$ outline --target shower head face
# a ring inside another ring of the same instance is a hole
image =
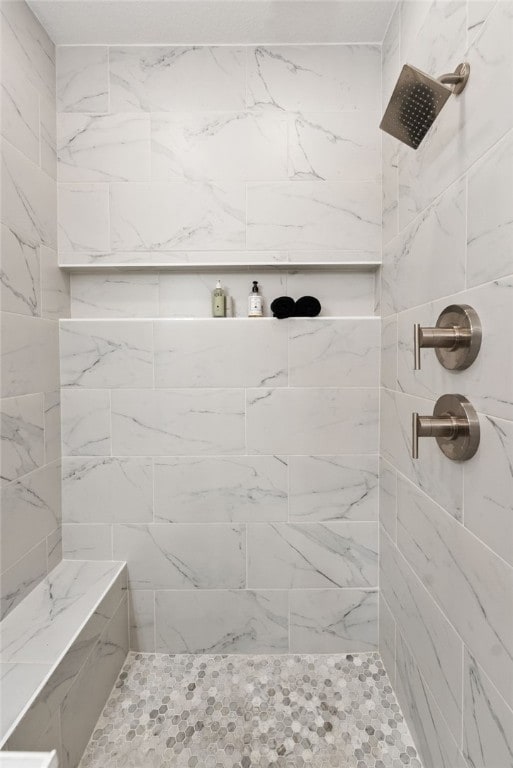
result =
[[[404,65],[380,125],[381,129],[414,149],[417,149],[453,91],[435,79],[410,65]]]

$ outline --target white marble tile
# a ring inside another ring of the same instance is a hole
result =
[[[371,272],[354,272],[342,273],[337,271],[317,273],[313,271],[295,271],[287,273],[287,294],[296,299],[306,295],[313,295],[321,302],[321,316],[327,317],[368,316],[374,314],[374,283],[375,275]]]
[[[380,456],[379,475],[379,522],[390,537],[392,541],[396,542],[397,530],[397,473],[394,467]]]
[[[481,31],[481,27],[485,23],[486,19],[496,3],[496,0],[474,0],[468,2],[467,13],[467,21],[468,39],[470,43]]]
[[[352,653],[378,650],[378,592],[352,589],[342,590],[295,590],[290,593],[290,653]]]
[[[286,458],[277,456],[229,457],[183,457],[155,459],[155,522],[193,522],[197,523],[218,522],[286,521],[288,517],[288,470]]]
[[[468,194],[467,269],[467,285],[471,287],[512,273],[513,269],[512,253],[513,249],[513,218],[511,214],[513,207],[513,131],[510,131],[468,174]]]
[[[1,435],[1,463],[0,478],[2,484],[12,481],[22,476],[41,466],[44,462],[44,411],[42,394],[34,394],[21,397],[8,398],[0,400]]]
[[[247,246],[252,249],[279,248],[300,250],[329,249],[367,250],[374,251],[378,249],[381,237],[380,189],[374,182],[306,181],[298,183],[291,181],[272,183],[249,184],[247,188]]]
[[[1,148],[2,160],[1,178],[2,182],[2,199],[3,203],[2,216],[3,223],[25,243],[34,246],[42,244],[54,248],[56,244],[56,221],[57,217],[55,181],[10,144],[4,141]]]
[[[2,573],[0,582],[1,592],[1,603],[0,616],[2,620],[22,601],[47,574],[47,552],[46,541],[43,540],[12,567]]]
[[[62,540],[63,554],[66,559],[77,560],[109,560],[112,556],[112,526],[104,524],[78,524],[64,523],[62,527],[63,541]]]
[[[61,457],[61,434],[60,411],[60,390],[44,394],[44,437],[45,459],[47,463]]]
[[[111,444],[110,439],[110,394],[108,390],[78,389],[61,389],[61,416],[62,456],[69,456],[78,455],[93,456],[110,455]]]
[[[60,467],[57,462],[35,470],[21,479],[13,482],[2,488],[1,492],[2,506],[2,529],[1,546],[2,568],[8,569],[24,556],[60,524],[61,510]]]
[[[58,325],[52,321],[4,312],[0,326],[1,340],[1,366],[2,396],[7,397],[39,392],[55,391],[59,386],[58,366],[56,363],[59,357],[58,346]]]
[[[234,46],[212,47],[205,46],[187,47],[138,46],[122,47],[110,47],[110,105],[113,112],[125,111],[174,112],[239,110],[244,107],[245,91],[245,50]]]
[[[101,252],[110,250],[109,217],[109,189],[107,184],[64,184],[60,183],[58,191],[59,211],[58,232],[59,252]]]
[[[513,664],[512,660],[513,616],[509,608],[513,599],[513,569],[491,551],[455,520],[407,481],[400,481],[398,496],[398,540],[399,548],[438,604],[450,619],[452,624],[469,649],[507,700],[513,701]]]
[[[59,182],[146,181],[150,179],[150,117],[140,113],[117,113],[113,115],[97,115],[70,113],[61,113],[58,117],[57,149]]]
[[[50,664],[39,664],[5,663],[1,662],[0,667],[0,677],[3,693],[8,694],[2,696],[2,703],[0,723],[0,743],[4,738],[22,712],[31,696],[52,669]]]
[[[480,451],[464,467],[464,525],[509,563],[513,567],[513,423],[488,416],[480,416],[481,436]]]
[[[248,451],[252,453],[304,454],[376,453],[378,437],[378,391],[374,389],[295,388],[291,389],[247,389],[247,414],[246,419]]]
[[[41,246],[39,251],[40,255],[41,281],[41,310],[42,316],[55,320],[70,317],[70,279],[68,274],[59,268],[58,263],[57,251]]]
[[[65,252],[60,255],[62,265],[84,264],[93,265],[111,265],[115,268],[120,265],[142,266],[193,265],[206,265],[217,268],[221,265],[229,264],[232,271],[236,265],[242,270],[253,269],[250,265],[281,263],[288,260],[301,261],[310,261],[313,254],[304,252],[293,259],[288,259],[287,251],[281,251],[216,250],[212,251],[123,251],[115,252],[109,251],[101,253],[86,252],[79,254]],[[321,261],[332,261],[336,263],[352,261],[368,260],[370,254],[348,251],[339,251],[322,253],[316,252],[314,259]],[[373,253],[372,260],[379,259],[379,255]]]
[[[2,267],[0,274],[0,297],[3,311],[34,316],[38,316],[41,312],[40,286],[40,262],[37,248],[25,241],[13,231],[2,225],[1,230]]]
[[[63,501],[63,520],[67,523],[144,523],[153,521],[153,468],[151,459],[110,457],[86,458],[70,457],[63,459],[62,483]]]
[[[382,319],[381,352],[381,385],[393,390],[397,389],[397,356],[398,352],[397,323],[397,316],[393,315]]]
[[[464,683],[464,699],[465,705],[463,723],[463,752],[471,768],[492,768],[511,764],[513,752],[513,710],[507,705],[487,678],[472,656],[466,651],[465,656]]]
[[[48,573],[52,571],[62,560],[63,556],[62,549],[62,527],[60,521],[58,527],[46,537],[47,570]]]
[[[113,250],[135,251],[189,249],[227,249],[244,247],[245,234],[244,219],[245,189],[243,183],[231,182],[216,184],[196,182],[154,182],[150,183],[112,184],[110,189],[111,209],[111,243]]]
[[[376,521],[378,514],[378,457],[370,455],[360,456],[290,456],[289,461],[289,520],[297,522],[307,522],[337,520]]]
[[[229,387],[288,386],[287,359],[287,323],[277,323],[270,320],[260,321],[249,318],[233,322],[224,322],[218,319],[200,320],[162,320],[154,323],[155,366],[155,387]]]
[[[391,683],[395,686],[395,655],[396,633],[396,627],[394,618],[380,590],[379,597],[379,651]]]
[[[380,50],[378,46],[366,45],[314,45],[292,46],[261,46],[247,50],[248,86],[247,102],[249,107],[296,111],[377,110],[380,104],[379,84],[380,80]]]
[[[254,588],[282,588],[286,589],[334,587],[373,587],[377,586],[378,550],[378,538],[377,525],[373,523],[345,522],[288,524],[284,523],[249,525],[247,538],[248,554],[248,586]]]
[[[437,77],[444,72],[453,70],[456,65],[464,56],[466,45],[467,0],[450,0],[446,2],[432,2],[426,10],[418,10],[416,21],[417,25],[412,24],[409,30],[403,30],[408,36],[407,40],[403,37],[404,46],[400,54],[404,57],[408,52],[408,61],[414,59],[415,65],[432,76]]]
[[[288,651],[288,616],[287,593],[283,591],[239,591],[156,592],[156,651],[162,653],[281,653]]]
[[[57,51],[57,104],[59,112],[94,112],[98,113],[107,112],[109,108],[108,48],[104,46],[91,46],[58,46]]]
[[[382,180],[382,242],[384,246],[391,241],[398,233],[399,229],[398,220],[398,197],[399,193],[398,182],[398,173],[399,151],[398,143],[396,139],[384,133],[382,134],[382,163],[383,167]]]
[[[60,322],[61,386],[100,388],[153,386],[152,322],[148,321],[70,320]]]
[[[129,618],[130,650],[147,653],[155,653],[155,595],[154,591],[148,590],[131,590],[129,594]]]
[[[152,113],[151,120],[152,159],[152,180],[253,180],[281,180],[287,178],[287,124],[285,116],[256,115],[246,112],[230,112],[178,114],[172,113]]]
[[[26,76],[13,62],[6,66],[7,62],[2,56],[3,62],[2,72],[1,97],[2,108],[1,121],[1,135],[34,163],[39,164],[39,95]]]
[[[379,385],[380,326],[380,318],[350,318],[325,320],[321,318],[294,319],[289,322],[289,386],[310,387],[375,387]]]
[[[304,180],[379,181],[381,177],[381,162],[379,122],[378,112],[355,110],[343,112],[307,112],[289,116],[289,161],[288,172],[291,179]]]
[[[72,317],[77,318],[119,318],[156,317],[159,313],[159,276],[155,273],[92,272],[85,274],[78,274],[72,275],[71,288],[71,299]]]
[[[397,5],[391,18],[383,40],[381,53],[382,57],[381,65],[382,73],[382,109],[385,110],[389,99],[392,93],[401,68],[401,53],[400,49],[401,27],[401,15],[405,13],[404,2]]]
[[[463,643],[453,628],[387,535],[383,535],[381,540],[380,555],[380,583],[384,598],[392,610],[398,629],[408,641],[420,671],[429,684],[431,690],[456,741],[460,740],[462,709],[461,694],[462,684]]]
[[[113,390],[112,395],[112,449],[116,455],[193,455],[238,454],[245,453],[244,391],[235,389],[189,390]]]
[[[164,524],[160,525],[115,525],[113,529],[113,552],[115,558],[125,560],[129,563],[129,585],[134,589],[240,589],[245,587],[245,526],[233,524]]]
[[[466,187],[464,179],[451,187],[435,203],[418,217],[384,248],[382,273],[383,303],[383,314],[388,314],[418,305],[444,295],[465,289],[466,219]],[[422,269],[422,279],[419,279],[419,269]]]
[[[57,153],[56,149],[57,133],[57,126],[56,107],[55,98],[49,99],[41,97],[39,109],[40,123],[40,163],[42,170],[46,172],[52,179],[57,179]]]

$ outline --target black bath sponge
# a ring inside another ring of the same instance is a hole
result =
[[[296,312],[296,304],[294,300],[287,296],[275,298],[271,304],[271,309],[273,313],[273,316],[279,319],[283,319],[294,316]]]
[[[319,315],[321,310],[321,304],[317,298],[310,296],[304,296],[296,301],[295,315],[299,317],[314,317]]]

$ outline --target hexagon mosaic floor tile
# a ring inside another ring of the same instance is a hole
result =
[[[128,657],[82,759],[81,768],[317,768],[422,768],[411,738],[379,655],[375,653],[354,655],[230,656],[132,654]]]

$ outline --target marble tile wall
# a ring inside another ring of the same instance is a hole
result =
[[[61,321],[61,353],[64,551],[67,557],[128,561],[132,647],[137,650],[175,652],[317,652],[369,650],[377,647],[378,523],[378,418],[380,319],[363,317],[278,320],[268,319],[74,319]]]
[[[2,78],[1,107],[2,164],[0,297],[1,303],[1,491],[1,617],[9,612],[60,560],[60,435],[58,318],[69,316],[69,285],[57,266],[56,110],[55,69],[55,47],[25,3],[2,0],[0,25]]]
[[[459,2],[445,3],[401,3],[394,14],[383,45],[383,107],[387,102],[402,64],[407,61],[435,75],[451,70],[462,58],[470,62],[471,74],[467,90],[459,97],[450,100],[417,153],[383,135],[383,220],[380,523],[380,649],[426,768],[502,768],[513,763],[513,487],[513,351],[509,331],[513,326],[513,2]],[[419,461],[411,460],[410,423],[412,410],[431,414],[435,400],[445,392],[462,392],[479,411],[482,441],[476,457],[461,465],[445,459],[433,441],[421,440]],[[477,362],[465,372],[449,372],[439,365],[432,350],[422,352],[422,371],[413,371],[412,324],[434,325],[441,310],[451,303],[468,303],[476,309],[483,324],[483,343]]]

